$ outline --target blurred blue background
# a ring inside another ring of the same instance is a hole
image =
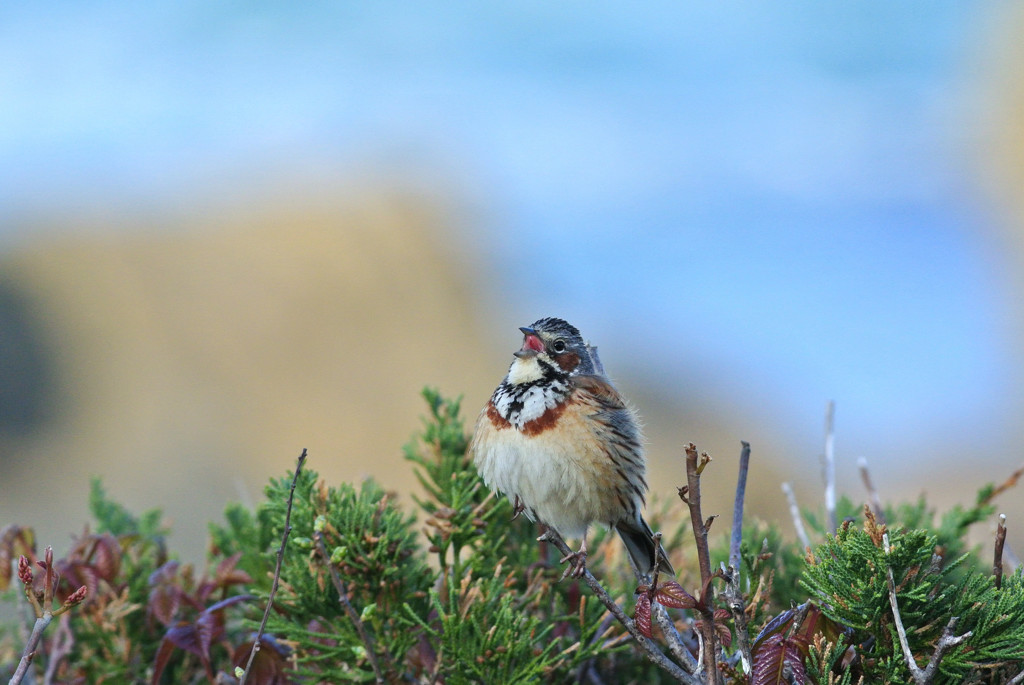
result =
[[[500,377],[518,340],[515,328],[547,314],[567,317],[600,347],[608,371],[633,393],[644,415],[679,406],[677,444],[652,446],[652,454],[671,453],[685,440],[719,441],[701,433],[700,411],[724,414],[732,450],[741,438],[784,460],[762,489],[777,498],[779,479],[815,483],[825,403],[835,399],[842,489],[860,497],[852,459],[866,455],[892,491],[909,492],[967,484],[953,499],[967,502],[978,484],[1002,479],[1019,464],[1022,367],[1016,216],[990,188],[1000,166],[987,160],[1002,76],[1013,80],[998,38],[1016,12],[1009,3],[956,2],[823,4],[809,1],[784,3],[474,3],[85,3],[5,4],[0,18],[0,249],[14,257],[66,240],[115,242],[216,231],[217,220],[193,222],[198,214],[252,210],[268,197],[300,209],[308,195],[358,202],[365,188],[391,188],[444,208],[435,226],[442,269],[463,274],[472,339],[484,341],[479,385],[451,376],[465,351],[457,332],[410,326],[407,340],[446,339],[449,355],[430,359],[418,381],[465,393],[470,417]],[[276,452],[241,480],[249,492],[289,463]],[[79,468],[113,479],[115,494],[150,502],[108,468],[89,462]],[[187,448],[197,461],[216,459],[199,440]],[[367,346],[336,354],[373,354],[374,332],[363,329]],[[2,519],[26,518],[13,504]],[[397,450],[406,432],[384,439]],[[39,304],[43,328],[57,329]]]

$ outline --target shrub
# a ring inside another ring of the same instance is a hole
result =
[[[832,533],[822,517],[806,511],[811,548],[786,540],[776,524],[753,520],[711,539],[700,511],[699,481],[709,461],[687,445],[688,482],[678,502],[652,507],[652,520],[677,570],[677,578],[636,578],[618,544],[605,531],[592,531],[589,573],[580,580],[561,580],[561,538],[537,543],[540,528],[524,520],[512,521],[512,507],[483,487],[466,452],[467,438],[458,403],[427,389],[428,416],[404,451],[424,490],[412,514],[374,481],[326,486],[301,458],[295,472],[269,481],[265,501],[253,511],[232,503],[221,522],[210,526],[209,558],[201,571],[166,550],[167,531],[157,510],[136,516],[108,498],[98,480],[93,482],[90,503],[93,522],[61,560],[38,554],[31,529],[13,525],[0,532],[0,587],[6,600],[24,607],[24,594],[38,617],[32,637],[13,623],[0,632],[0,675],[20,682],[23,672],[34,669],[36,682],[63,683],[341,683],[345,682],[478,683],[587,682],[601,683],[1008,683],[1024,668],[1024,579],[1019,570],[1004,577],[990,572],[964,540],[969,526],[994,515],[993,499],[1016,480],[982,489],[973,507],[954,509],[937,520],[924,501],[877,510],[842,499],[836,506],[842,524]],[[32,665],[18,667],[25,643],[35,652]]]

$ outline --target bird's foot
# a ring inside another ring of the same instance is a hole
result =
[[[587,552],[585,544],[576,552],[571,553],[560,559],[560,563],[568,563],[560,579],[561,581],[567,577],[580,578],[586,573],[586,568]]]
[[[513,508],[513,512],[512,521],[516,520],[525,510],[526,506],[518,495],[515,495],[514,499]]]

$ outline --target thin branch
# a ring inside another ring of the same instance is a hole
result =
[[[993,573],[995,581],[995,588],[1001,589],[1003,573],[1003,562],[1002,560],[1007,530],[1005,526],[1006,518],[1006,514],[1000,514],[997,526],[994,549]]]
[[[726,582],[723,595],[728,608],[734,619],[737,651],[745,673],[750,673],[752,668],[752,656],[745,602],[743,594],[740,588],[740,573],[738,568],[731,567],[722,570]]]
[[[707,530],[704,524],[704,519],[701,510],[700,473],[710,460],[708,454],[702,453],[698,462],[698,454],[696,446],[692,443],[688,443],[684,448],[686,456],[686,464],[687,486],[679,489],[679,496],[689,507],[692,528],[697,546],[698,560],[702,584],[707,582],[713,573],[711,568],[709,550],[707,540]]]
[[[46,546],[44,554],[45,562],[36,562],[44,565],[42,603],[37,595],[34,585],[35,578],[30,560],[23,555],[19,558],[18,577],[25,587],[25,593],[35,613],[36,618],[16,670],[9,681],[9,685],[19,685],[27,674],[32,663],[35,658],[44,633],[54,617],[60,616],[83,601],[87,593],[87,586],[81,586],[69,595],[57,609],[52,608],[54,594],[59,578],[53,568],[53,552],[51,546]]]
[[[298,458],[287,502],[284,530],[281,542],[277,552],[276,564],[272,584],[264,614],[248,658],[244,671],[239,678],[239,685],[244,685],[249,674],[255,658],[261,647],[261,642],[272,608],[274,599],[279,585],[282,562],[288,538],[291,531],[290,519],[297,482],[307,456],[307,451],[305,447]]]
[[[989,496],[980,502],[979,505],[988,505],[1004,492],[1009,489],[1016,486],[1019,480],[1024,473],[1024,465],[1016,470],[1001,484],[993,489]]]
[[[383,673],[377,660],[375,644],[362,621],[359,614],[354,608],[348,598],[348,593],[335,565],[331,562],[321,530],[314,530],[314,541],[318,552],[328,569],[332,582],[339,596],[339,602],[342,606],[346,614],[352,622],[364,645],[366,653],[378,683],[385,683]]]
[[[790,514],[798,537],[804,549],[811,548],[811,543],[804,527],[801,514],[794,491],[788,482],[783,482],[781,488],[785,495],[788,501]]]
[[[729,566],[739,570],[740,562],[740,549],[742,538],[742,526],[746,484],[749,467],[750,451],[750,446],[748,442],[742,441],[742,446],[739,465],[739,471],[734,502],[732,531],[730,545]]]
[[[38,647],[44,632],[53,618],[53,614],[49,610],[45,610],[42,616],[38,617],[35,622],[28,641],[27,642],[17,669],[10,680],[8,685],[19,685],[25,676],[36,655]]]
[[[1024,671],[1021,672],[1009,681],[1008,681],[1007,685],[1019,685],[1024,682]]]
[[[900,643],[908,669],[917,685],[927,685],[931,683],[938,671],[939,664],[948,650],[960,644],[973,635],[971,630],[959,636],[953,636],[954,628],[960,617],[952,617],[947,624],[926,667],[922,669],[918,666],[909,645],[907,637],[898,606],[894,576],[891,566],[887,566],[887,581],[891,608]],[[888,533],[884,533],[883,538],[884,551],[887,555],[891,552]]]
[[[656,601],[651,603],[652,616],[664,635],[670,652],[688,673],[695,673],[697,669],[697,662],[693,657],[666,608]]]
[[[834,535],[837,529],[836,508],[835,479],[834,434],[834,425],[835,403],[830,400],[826,408],[825,431],[824,474],[824,495],[827,518],[828,532]]]
[[[882,504],[877,490],[874,485],[870,475],[866,458],[862,457],[858,457],[857,462],[862,481],[867,491],[870,506],[879,524],[885,525],[886,521],[884,515]]]
[[[699,662],[704,663],[707,673],[706,681],[710,685],[716,685],[721,682],[720,673],[717,667],[716,651],[717,638],[714,626],[713,605],[714,589],[711,583],[713,576],[708,545],[708,525],[701,512],[700,476],[704,468],[712,460],[706,452],[699,454],[696,447],[692,442],[684,446],[687,482],[687,486],[679,489],[679,496],[689,507],[691,523],[696,544],[703,591],[697,608],[701,615],[701,620],[696,627],[701,637],[701,655]]]
[[[582,578],[602,603],[626,629],[641,648],[649,660],[660,668],[668,673],[678,682],[690,685],[700,685],[700,681],[684,671],[681,667],[666,656],[653,641],[644,636],[636,627],[635,623],[611,597],[589,569],[585,569]],[[548,528],[538,539],[553,544],[564,556],[573,552],[555,530]]]
[[[746,483],[749,468],[750,444],[743,440],[740,459],[733,513],[733,524],[730,545],[729,567],[722,570],[726,580],[723,596],[733,617],[736,631],[737,650],[744,672],[751,673],[752,661],[745,602],[741,588],[740,553],[742,537],[742,525]]]

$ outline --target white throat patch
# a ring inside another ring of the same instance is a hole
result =
[[[510,367],[507,377],[507,382],[511,384],[516,385],[538,381],[543,378],[543,371],[536,355],[525,359],[516,358]]]

